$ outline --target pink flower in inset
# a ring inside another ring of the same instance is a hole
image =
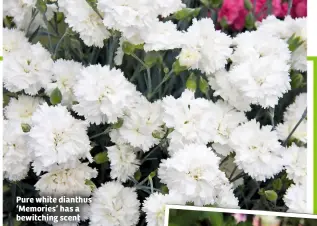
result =
[[[238,224],[240,222],[244,222],[247,220],[247,216],[248,215],[242,214],[235,213],[237,214],[233,214],[233,216]]]

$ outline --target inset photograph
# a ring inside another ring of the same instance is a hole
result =
[[[313,226],[317,225],[317,216],[304,214],[279,213],[279,212],[250,211],[244,210],[221,209],[217,208],[205,208],[182,206],[170,206],[166,208],[165,221],[165,226]]]

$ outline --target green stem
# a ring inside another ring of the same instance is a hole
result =
[[[282,145],[285,146],[286,146],[289,140],[292,136],[293,134],[304,119],[306,118],[307,114],[307,108],[306,108],[302,115],[301,119],[300,119],[292,130],[291,132],[285,140]]]
[[[154,191],[153,181],[151,177],[149,176],[148,175],[149,179],[147,180],[149,180],[151,191],[152,194]]]
[[[152,83],[150,69],[138,56],[133,53],[130,55],[134,58],[144,66],[147,71],[147,83],[148,93],[150,94],[152,91]]]
[[[241,178],[242,178],[247,175],[247,174],[243,172],[237,175],[237,176],[230,180],[230,184],[231,183]]]
[[[102,132],[97,134],[90,137],[90,139],[93,139],[103,135],[107,134],[111,131],[112,127],[108,127],[105,131]]]
[[[64,33],[60,40],[59,40],[57,44],[54,52],[53,59],[56,59],[56,56],[58,52],[60,46],[65,37],[67,36],[68,32],[69,29],[67,28]]]
[[[232,171],[229,177],[229,182],[231,180],[238,167],[239,166],[235,166],[234,170]]]
[[[43,13],[43,19],[47,28],[47,32],[48,30],[47,34],[50,46],[50,50],[52,50],[49,52],[53,52],[53,49],[51,37],[49,30],[49,24],[45,13]]]
[[[27,38],[29,35],[29,31],[32,24],[34,20],[38,13],[38,12],[36,9],[33,13],[31,20],[27,28],[26,32]]]
[[[163,79],[159,85],[155,88],[153,92],[149,94],[149,99],[151,99],[159,90],[162,85],[168,80],[169,80],[173,72],[173,70],[172,70],[166,75],[165,75]]]
[[[293,0],[288,0],[288,6],[287,15],[290,15],[293,3]]]
[[[230,155],[228,155],[220,162],[219,167],[221,167],[230,157]]]

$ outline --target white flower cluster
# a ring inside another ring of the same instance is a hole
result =
[[[29,44],[24,32],[16,29],[4,29],[4,88],[14,95],[4,110],[4,178],[13,181],[25,179],[30,165],[40,178],[34,187],[42,194],[61,195],[92,195],[92,202],[88,209],[91,226],[135,226],[139,220],[141,208],[146,214],[146,220],[149,226],[163,226],[165,204],[183,204],[190,202],[200,206],[209,205],[231,208],[239,208],[239,201],[233,191],[240,176],[246,174],[256,181],[266,181],[285,170],[288,178],[294,182],[285,195],[284,200],[290,211],[295,209],[299,199],[301,211],[305,211],[306,161],[307,119],[302,117],[306,107],[307,93],[300,93],[285,111],[282,123],[275,125],[262,125],[255,119],[248,119],[245,113],[255,105],[265,111],[275,107],[280,99],[291,89],[290,70],[306,71],[302,61],[306,46],[306,31],[301,29],[306,19],[294,20],[288,17],[282,22],[271,16],[258,25],[258,30],[242,33],[233,38],[216,29],[211,19],[195,19],[187,31],[179,31],[172,21],[161,22],[158,17],[166,17],[186,6],[179,0],[100,0],[94,7],[85,0],[58,0],[55,6],[65,15],[65,21],[79,36],[87,46],[103,47],[105,39],[111,36],[110,30],[120,31],[120,44],[115,61],[120,63],[124,54],[122,49],[123,41],[142,45],[146,52],[175,49],[180,50],[175,62],[189,70],[198,70],[207,77],[215,98],[196,98],[194,90],[184,89],[179,98],[169,95],[155,101],[146,98],[133,83],[128,80],[123,70],[108,65],[94,64],[89,65],[65,59],[52,60],[50,52],[40,44]],[[98,172],[82,160],[88,159],[92,163],[91,149],[97,144],[106,150],[113,181],[105,182],[93,192],[87,181],[98,176]],[[149,155],[158,150],[169,157],[160,161],[156,176],[169,190],[169,194],[161,194],[157,188],[153,188],[152,173],[142,182],[137,182],[134,176]],[[5,14],[14,17],[17,28],[35,6],[35,1],[11,1],[5,10]],[[88,126],[104,128],[106,124],[108,129],[97,136],[107,136],[107,145],[91,142],[96,136],[88,137]],[[150,196],[141,204],[138,198],[137,189],[141,189],[147,180],[150,185]],[[61,93],[60,103],[49,105],[42,96],[52,96],[57,89]],[[294,35],[304,41],[294,52],[289,50],[288,41]],[[226,175],[223,165],[226,156],[231,159],[232,176]],[[295,131],[292,130],[301,119],[303,121]],[[242,173],[235,178],[235,171]]]
[[[4,86],[8,91],[12,92],[16,92],[23,91],[28,94],[35,95],[41,88],[45,88],[50,81],[52,72],[53,61],[50,54],[40,43],[34,44],[29,43],[27,39],[22,32],[14,29],[4,29],[4,41],[3,45],[4,53],[4,65],[3,72],[5,76],[3,78]],[[29,53],[26,56],[25,53]]]
[[[47,25],[43,17],[45,16],[40,13],[35,11],[36,7],[37,0],[13,0],[11,1],[6,1],[4,5],[3,6],[3,15],[6,16],[12,17],[14,22],[19,29],[32,32],[36,30],[39,26],[43,27],[47,27]],[[49,4],[48,3],[47,8],[45,15],[47,21],[51,20],[53,18],[54,14],[57,10],[57,6],[53,4]]]
[[[307,71],[307,61],[306,57],[307,53],[307,33],[306,18],[300,18],[292,19],[289,15],[282,21],[273,16],[269,16],[264,20],[260,23],[258,23],[258,30],[272,35],[272,36],[277,37],[287,42],[293,35],[298,38],[299,38],[302,44],[292,52],[291,59],[291,63],[292,69],[304,72]]]

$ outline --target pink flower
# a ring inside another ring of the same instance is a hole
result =
[[[248,11],[244,5],[244,0],[224,0],[221,8],[218,13],[218,23],[223,19],[225,19],[228,25],[235,30],[242,30],[245,26],[245,21]],[[307,17],[307,0],[294,0],[291,11],[291,15],[293,18],[300,17]],[[271,13],[277,17],[283,18],[287,15],[288,5],[287,1],[281,0],[272,0],[272,11]],[[261,21],[268,16],[268,7],[267,0],[256,0],[255,11],[257,21]],[[250,0],[253,5],[255,0]]]
[[[219,11],[218,15],[218,19],[219,21],[223,18],[225,18],[228,24],[231,25],[232,25],[239,15],[239,12],[244,9],[244,0],[224,0],[221,8]]]
[[[300,17],[306,17],[307,15],[307,0],[294,0],[293,3],[292,9],[291,11],[291,15],[293,18]]]
[[[288,3],[281,0],[273,0],[272,3],[272,14],[278,17],[284,17],[287,15]],[[260,21],[267,17],[268,15],[268,7],[267,0],[257,0],[256,3],[256,9],[255,11],[257,16],[257,20]]]
[[[243,214],[233,214],[233,216],[238,224],[240,222],[245,222],[247,219],[247,215]]]
[[[224,18],[226,21],[228,25],[232,26],[232,28],[236,30],[240,30],[244,28],[245,22],[245,18],[247,14],[247,11],[244,7],[244,0],[224,0],[223,3],[222,7],[219,11],[218,16],[218,22],[219,22]]]
[[[254,226],[260,226],[260,218],[257,216],[256,215],[253,219],[252,224]]]

